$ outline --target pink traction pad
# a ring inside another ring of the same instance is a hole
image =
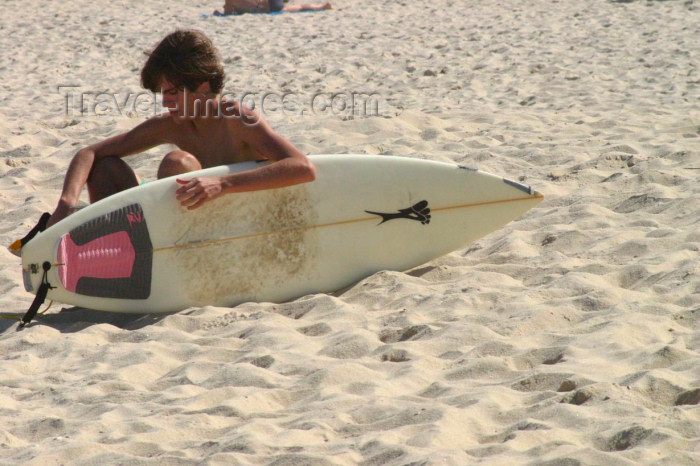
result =
[[[60,265],[58,273],[60,281],[66,290],[75,292],[78,280],[83,277],[87,277],[103,279],[126,278],[131,276],[135,258],[135,250],[126,231],[119,231],[101,237],[82,245],[76,245],[69,233],[62,237],[58,247],[57,258]]]

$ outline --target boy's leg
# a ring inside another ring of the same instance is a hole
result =
[[[314,11],[319,11],[332,9],[332,6],[330,2],[328,2],[322,5],[320,4],[308,4],[286,5],[282,11],[289,12]]]
[[[121,159],[117,157],[106,157],[94,161],[87,183],[90,202],[93,203],[121,191],[138,185],[139,181],[132,169]]]
[[[175,150],[167,154],[161,162],[157,174],[158,179],[164,178],[181,174],[202,169],[200,162],[190,153],[180,150]]]

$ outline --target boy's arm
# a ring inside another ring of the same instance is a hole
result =
[[[77,204],[84,185],[86,184],[94,162],[97,159],[111,156],[122,157],[138,153],[165,142],[164,133],[164,126],[166,122],[156,117],[146,121],[129,131],[112,137],[79,150],[70,162],[64,181],[63,189],[56,209],[48,223],[48,227],[64,218],[71,213],[71,209]]]
[[[307,182],[314,181],[316,175],[315,168],[309,159],[292,144],[276,133],[272,129],[260,116],[248,114],[248,120],[258,122],[252,125],[247,125],[239,119],[234,119],[228,123],[235,126],[232,129],[240,139],[247,143],[260,157],[274,161],[274,162],[252,170],[229,175],[219,178],[195,178],[187,180],[181,179],[176,180],[183,185],[176,191],[177,197],[181,204],[191,209],[197,208],[207,201],[225,193],[234,193],[279,188]]]

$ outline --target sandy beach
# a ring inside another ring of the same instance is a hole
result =
[[[276,130],[307,154],[361,153],[456,162],[525,182],[545,195],[545,201],[519,219],[469,246],[410,271],[381,271],[337,293],[305,296],[287,303],[248,303],[230,308],[207,306],[165,315],[134,315],[93,311],[57,303],[21,332],[13,319],[0,319],[0,463],[10,465],[612,465],[693,465],[700,464],[700,3],[693,1],[522,0],[482,2],[334,0],[331,12],[210,17],[223,1],[116,0],[112,2],[3,0],[0,9],[0,245],[9,245],[55,207],[68,163],[79,148],[134,127],[158,107],[138,85],[144,53],[177,27],[206,31],[225,59],[227,94],[261,106],[265,95],[294,95],[291,108],[270,105],[265,115]],[[20,317],[34,297],[24,291],[19,260],[0,247],[0,313]],[[126,159],[141,177],[152,180],[165,146]]]

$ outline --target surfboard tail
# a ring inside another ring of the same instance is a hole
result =
[[[21,257],[21,251],[22,247],[26,244],[32,239],[39,233],[45,230],[48,222],[52,214],[45,212],[41,216],[38,222],[30,231],[26,236],[13,242],[8,248],[12,254]]]

